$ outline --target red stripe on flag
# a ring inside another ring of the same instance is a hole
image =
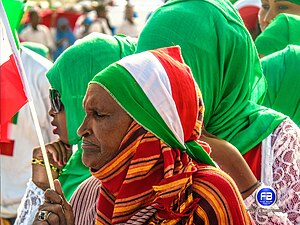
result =
[[[11,128],[11,123],[10,121],[0,125],[0,155],[13,156],[14,141],[13,140],[9,140],[9,135]]]
[[[0,155],[13,156],[14,141],[10,141],[9,143],[1,143],[0,141]]]
[[[10,55],[9,60],[4,63],[0,66],[0,107],[1,111],[0,120],[0,124],[3,124],[11,119],[17,111],[19,111],[22,106],[27,102],[27,98],[24,89],[22,81],[16,64],[13,55]]]

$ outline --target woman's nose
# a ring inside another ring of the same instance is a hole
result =
[[[266,14],[263,19],[264,19],[264,21],[266,24],[267,27],[277,15],[278,14],[273,11],[275,10],[270,9]]]
[[[86,118],[85,117],[82,123],[78,129],[77,132],[77,134],[81,137],[87,136],[91,134],[90,129],[88,129],[88,123]]]

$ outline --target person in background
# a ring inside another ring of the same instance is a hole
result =
[[[141,30],[140,24],[139,24],[138,20],[134,18],[134,6],[128,3],[127,5],[126,3],[124,14],[125,17],[123,22],[121,23],[116,31],[117,34],[123,34],[128,36],[135,37],[137,38]]]
[[[87,32],[88,32],[89,25],[91,24],[92,20],[88,15],[91,10],[91,7],[87,5],[82,5],[81,8],[81,13],[82,13],[77,19],[75,23],[74,29],[73,31],[76,38],[77,39],[78,39],[82,38],[88,34]]]
[[[56,49],[53,53],[53,59],[54,61],[60,56],[62,52],[68,48],[69,46],[73,45],[76,39],[70,27],[68,19],[65,17],[59,17],[57,21],[57,25],[55,31],[55,36],[54,34],[55,39]]]
[[[263,57],[278,51],[282,50],[290,44],[295,45],[300,45],[300,16],[289,14],[282,13],[278,15],[273,21],[257,38],[255,42],[256,47],[260,57]]]
[[[63,158],[64,152],[68,153],[70,150],[60,151],[69,145],[78,145],[78,150],[72,156],[67,164],[63,169],[62,173],[59,177],[58,171],[54,171],[53,178],[60,178],[66,198],[70,199],[78,185],[90,176],[90,172],[82,163],[82,150],[80,145],[81,139],[77,134],[77,130],[85,115],[82,106],[82,101],[85,94],[88,83],[94,76],[99,71],[103,69],[110,64],[120,59],[124,56],[135,53],[135,40],[131,38],[123,36],[112,36],[98,33],[94,33],[76,41],[74,45],[67,49],[54,64],[47,74],[49,80],[52,87],[51,96],[52,108],[49,113],[53,118],[52,124],[56,127],[55,132],[59,134],[60,138],[63,142],[53,143],[47,145],[47,149],[52,151],[49,157],[54,167],[61,168],[62,166],[58,164],[59,160],[64,165]],[[32,224],[35,215],[40,205],[44,200],[44,192],[49,186],[44,166],[33,164],[33,176],[29,184],[18,211],[18,217],[15,225],[23,225]],[[90,224],[91,221],[87,222],[86,215],[93,215],[88,217],[94,221],[96,212],[96,200],[98,196],[99,184],[98,180],[87,179],[89,186],[94,190],[87,194],[83,194],[89,199],[84,201],[76,202],[76,194],[71,201],[74,206],[76,224]],[[38,148],[35,149],[33,157],[42,161],[41,150]],[[76,208],[81,212],[77,213]]]
[[[298,0],[288,0],[284,1],[270,0],[261,0],[261,9],[259,12],[259,22],[261,30],[264,31],[266,28],[273,20],[278,14],[284,13],[298,15],[300,16],[300,1]]]
[[[107,16],[107,10],[106,5],[101,4],[97,6],[95,10],[97,14],[97,18],[91,22],[88,32],[90,33],[95,32],[103,33],[105,34],[112,35],[112,31],[111,26],[109,20]]]
[[[266,92],[266,81],[261,68],[260,60],[252,39],[233,5],[225,0],[212,0],[208,1],[202,0],[170,0],[154,12],[141,33],[138,40],[137,52],[142,52],[146,50],[177,45],[181,46],[184,60],[191,67],[194,77],[202,92],[206,111],[204,119],[204,126],[207,132],[232,144],[237,148],[247,162],[257,180],[252,183],[248,183],[248,189],[252,189],[252,194],[244,199],[249,211],[257,224],[272,224],[274,220],[281,224],[294,224],[299,222],[300,218],[298,199],[300,199],[300,167],[299,163],[300,149],[300,131],[297,125],[285,115],[268,108],[261,106]],[[270,186],[275,190],[277,197],[274,210],[263,211],[255,200],[255,189],[260,188],[259,181],[264,185]],[[228,159],[232,155],[225,148],[213,149],[211,155],[217,164],[232,176],[236,180],[236,172]],[[278,209],[282,213],[277,213]]]
[[[55,49],[56,47],[54,42],[53,37],[48,27],[42,24],[40,24],[40,20],[39,9],[37,8],[31,8],[29,12],[29,24],[23,29],[19,35],[21,41],[26,41],[39,43],[45,45],[48,49],[49,47],[51,57],[52,57],[52,53]]]
[[[259,0],[239,0],[234,3],[234,4],[244,22],[245,25],[251,35],[252,39],[255,40],[256,38],[261,32],[258,20],[258,13],[261,7],[261,1]]]
[[[90,168],[93,175],[101,181],[101,188],[97,208],[97,215],[95,224],[173,224],[177,223],[186,224],[253,224],[235,184],[228,175],[216,167],[208,154],[210,150],[207,143],[198,141],[201,130],[204,107],[200,91],[196,85],[190,70],[184,63],[178,46],[168,48],[158,49],[128,56],[109,66],[96,75],[89,84],[83,103],[86,115],[77,133],[82,137],[83,161]],[[56,191],[48,189],[45,193],[45,203],[41,206],[33,224],[36,225],[45,223],[52,224],[74,224],[74,217],[71,207],[65,199],[60,186],[59,182],[55,181]]]
[[[299,92],[300,80],[300,65],[299,67],[300,59],[300,46],[288,45],[285,49],[273,53],[266,57],[262,58],[262,66],[264,74],[268,83],[268,89],[263,104],[264,105],[271,108],[283,113],[289,116],[300,128],[300,96]]]

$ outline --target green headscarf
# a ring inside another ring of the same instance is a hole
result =
[[[272,54],[268,56],[263,58],[262,62],[263,70],[267,80],[268,84],[268,89],[263,105],[264,105],[287,115],[300,127],[300,96],[299,92],[300,76],[300,68],[299,64],[300,60],[300,46],[296,46],[290,45],[283,50]]]
[[[123,36],[111,36],[103,34],[93,33],[78,41],[72,46],[67,49],[56,61],[53,67],[48,71],[47,76],[52,87],[60,93],[62,102],[66,113],[68,134],[69,143],[72,145],[78,144],[78,149],[72,156],[68,162],[59,178],[62,185],[65,196],[69,199],[79,184],[91,175],[88,168],[84,166],[81,159],[82,151],[80,142],[81,138],[77,135],[77,131],[85,115],[82,105],[82,102],[85,95],[88,84],[97,73],[112,63],[119,60],[123,57],[134,53],[136,49],[135,46],[136,40]]]
[[[241,19],[231,3],[225,0],[171,0],[154,12],[139,36],[137,52],[163,47],[177,45],[181,46],[183,57],[186,63],[191,67],[194,77],[202,92],[205,106],[204,124],[207,131],[235,145],[239,150],[243,154],[258,144],[276,128],[285,117],[274,111],[260,106],[256,103],[261,104],[266,91],[265,79],[262,73],[260,62],[253,42]]]
[[[22,42],[21,45],[28,48],[29,49],[46,58],[47,58],[49,52],[49,48],[42,44],[33,42]]]
[[[290,2],[295,4],[300,5],[300,0],[287,0]]]
[[[263,32],[259,35],[255,41],[255,43],[258,53],[266,56],[280,50],[284,49],[287,45],[291,44],[296,45],[300,45],[300,16],[288,14],[279,14]]]

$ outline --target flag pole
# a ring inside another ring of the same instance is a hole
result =
[[[18,69],[25,88],[25,92],[27,96],[30,109],[37,134],[39,143],[42,151],[42,154],[45,164],[46,171],[49,183],[51,189],[55,190],[54,185],[53,179],[51,171],[50,165],[45,146],[41,130],[36,111],[33,101],[32,94],[29,86],[28,81],[25,75],[25,71],[21,60],[19,51],[17,49],[9,23],[1,0],[0,1],[0,15],[8,37],[9,42],[11,46],[12,50]]]

